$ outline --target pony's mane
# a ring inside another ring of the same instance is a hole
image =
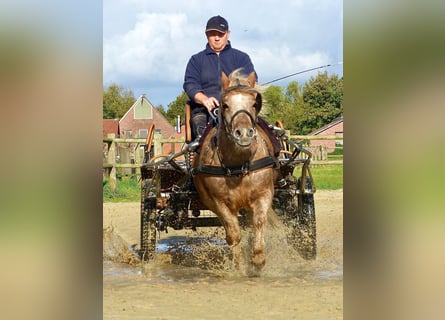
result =
[[[252,86],[252,85],[249,80],[247,75],[242,72],[243,68],[239,68],[235,70],[229,75],[229,87],[234,86],[236,86],[239,82],[239,84],[248,86]],[[254,90],[260,93],[264,93],[269,86],[267,85],[262,85],[256,82],[255,83],[253,87]]]

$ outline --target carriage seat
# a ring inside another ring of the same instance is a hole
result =
[[[186,143],[191,143],[192,141],[191,119],[191,107],[189,102],[186,103],[185,114],[185,139]]]

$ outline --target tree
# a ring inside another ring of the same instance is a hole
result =
[[[167,117],[167,111],[163,108],[165,107],[161,104],[155,107],[166,119]]]
[[[183,90],[182,92],[174,101],[169,104],[168,103],[168,108],[166,112],[165,111],[165,116],[170,123],[175,126],[177,117],[179,115],[181,116],[181,120],[182,124],[184,123],[185,113],[185,107],[186,103],[189,99],[187,95]]]
[[[303,104],[302,89],[298,83],[298,82],[293,81],[288,84],[286,91],[286,99],[289,107],[286,113],[285,120],[283,124],[285,128],[296,134],[301,134],[301,125],[303,118]]]
[[[280,120],[284,119],[286,99],[282,87],[276,86],[269,86],[266,90],[262,95],[263,104],[262,109],[260,115],[264,117],[264,119],[270,123],[275,123],[276,120]]]
[[[327,72],[322,73],[318,73],[317,77],[312,77],[305,85],[303,89],[303,99],[302,130],[302,134],[306,134],[323,126],[329,123],[339,116],[343,113],[343,81],[336,75],[328,76]]]
[[[128,110],[132,106],[136,100],[132,91],[131,90],[127,90],[115,83],[113,83],[104,89],[103,98],[103,119],[120,119]]]
[[[270,86],[263,94],[263,115],[266,121],[272,124],[275,124],[276,120],[280,120],[285,128],[292,131],[294,133],[299,133],[302,110],[302,103],[301,88],[297,82],[290,82],[287,87],[285,92],[283,92],[283,88],[278,86]]]

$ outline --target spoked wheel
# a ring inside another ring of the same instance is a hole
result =
[[[316,225],[315,212],[314,197],[313,193],[297,194],[298,206],[297,215],[293,232],[293,237],[295,241],[296,248],[302,257],[307,260],[311,260],[316,258],[317,249],[316,238]],[[312,189],[312,180],[307,175],[306,180],[306,185],[305,189]],[[301,176],[297,182],[297,187],[300,189],[302,181]]]
[[[140,253],[141,259],[146,261],[154,258],[156,246],[156,228],[155,226],[157,210],[156,205],[156,179],[143,179],[141,187],[141,205],[140,238],[140,244],[141,248]]]
[[[275,189],[275,194],[273,202],[273,209],[278,216],[288,228],[287,236],[289,244],[294,247],[301,256],[307,260],[315,259],[316,255],[316,231],[315,214],[314,197],[312,193],[301,194],[301,177],[292,181],[288,181],[288,188],[282,188]],[[305,189],[312,189],[312,182],[310,178],[306,176],[306,184]]]

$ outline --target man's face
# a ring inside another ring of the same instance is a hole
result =
[[[205,33],[208,40],[209,46],[216,52],[220,52],[223,50],[227,43],[229,38],[230,32],[230,31],[223,33],[215,30],[211,30]]]

